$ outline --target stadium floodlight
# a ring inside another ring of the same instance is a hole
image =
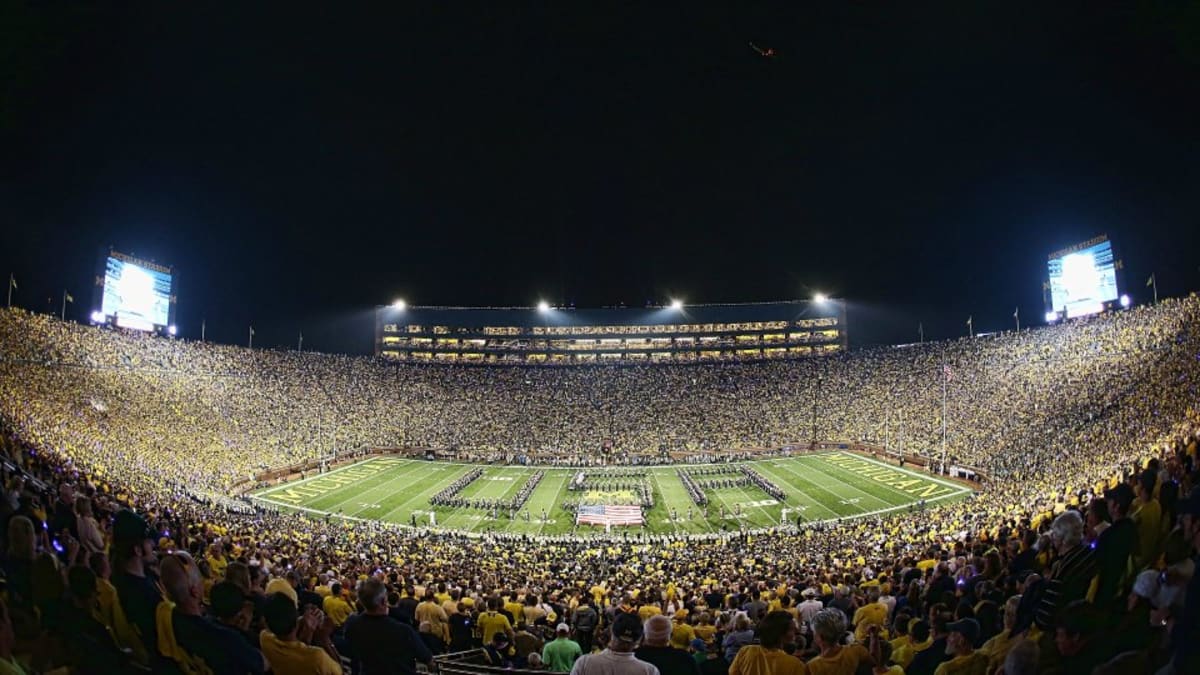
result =
[[[1054,323],[1058,318],[1057,312],[1053,311],[1048,311],[1045,315],[1045,319],[1047,323]]]
[[[819,292],[813,295],[813,301],[817,303],[825,303],[828,299],[828,295]]]
[[[102,311],[96,310],[91,313],[90,317],[92,322],[98,324],[105,322],[105,316]]]
[[[392,308],[401,311],[405,310],[407,306],[405,300],[401,299],[395,299],[392,304]]]
[[[683,307],[683,302],[678,299],[672,299],[670,303],[670,308],[674,310],[681,310]]]
[[[1120,296],[1119,301],[1122,308],[1127,308],[1131,305],[1131,300],[1128,294],[1124,294]]]
[[[167,329],[168,334],[174,337],[177,333],[177,327],[174,325],[169,325]]]
[[[542,300],[537,303],[537,310],[540,312],[545,312],[549,311],[550,307],[549,302]]]

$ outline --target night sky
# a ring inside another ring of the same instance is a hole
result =
[[[0,275],[17,277],[16,305],[57,313],[64,287],[80,301],[67,310],[78,321],[89,314],[97,252],[105,246],[177,266],[180,335],[197,338],[204,318],[209,339],[242,343],[252,322],[258,347],[292,345],[303,328],[306,349],[370,352],[372,307],[400,296],[415,304],[532,305],[540,298],[580,306],[791,299],[823,291],[849,301],[851,345],[915,341],[919,321],[930,338],[962,335],[969,314],[978,332],[1008,328],[1016,304],[1025,322],[1040,323],[1046,255],[1052,250],[1107,232],[1124,263],[1124,283],[1137,302],[1149,298],[1144,282],[1153,271],[1165,296],[1200,288],[1200,3],[881,3],[785,3],[782,9],[748,9],[744,3],[403,3],[350,13],[338,2],[305,11],[288,2],[265,9],[230,3],[49,3],[1,1],[0,8]],[[750,41],[777,54],[760,57]]]

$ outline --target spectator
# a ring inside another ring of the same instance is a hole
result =
[[[820,611],[813,617],[812,626],[814,642],[819,654],[807,663],[808,672],[814,675],[853,675],[861,664],[870,663],[870,656],[861,644],[842,645],[842,641],[846,634],[846,619],[843,611],[835,608],[828,608]]]
[[[974,646],[979,637],[980,629],[978,622],[972,618],[966,618],[946,625],[948,631],[946,652],[951,658],[939,664],[935,671],[935,675],[985,675],[989,659],[975,650]]]
[[[619,613],[613,621],[610,628],[610,636],[607,648],[596,654],[583,655],[577,660],[571,671],[572,675],[659,675],[659,669],[652,664],[636,659],[634,652],[643,636],[642,622],[636,614]]]
[[[655,615],[646,620],[644,627],[644,635],[642,643],[635,652],[636,658],[656,666],[661,675],[698,675],[698,666],[687,652],[674,647],[670,644],[672,625],[671,619],[664,615]]]
[[[175,606],[170,610],[169,631],[164,635],[160,630],[159,639],[184,664],[189,665],[188,659],[198,660],[214,672],[227,673],[233,675],[266,673],[267,665],[262,653],[251,645],[236,631],[211,620],[203,615],[202,605],[203,589],[202,580],[196,564],[188,553],[180,551],[166,557],[161,563],[162,581],[167,597]]]
[[[791,615],[782,611],[776,611],[767,615],[760,624],[758,631],[759,644],[746,646],[739,650],[728,671],[730,675],[806,675],[808,669],[802,661],[785,650],[785,646],[790,646],[796,637],[794,624]]]
[[[575,662],[582,654],[581,646],[569,637],[571,628],[565,623],[559,623],[556,628],[556,636],[554,640],[545,644],[540,658],[545,664],[546,668],[551,671],[566,673],[570,672]]]
[[[386,603],[387,589],[384,583],[373,577],[362,582],[359,592],[359,601],[363,607],[363,611],[350,617],[346,622],[345,635],[350,652],[361,665],[362,675],[415,675],[417,662],[432,667],[433,654],[421,637],[409,626],[388,616],[388,608]]]
[[[328,644],[328,633],[322,634],[322,627],[326,622],[326,618],[320,610],[310,607],[301,617],[291,598],[282,593],[275,593],[267,598],[264,608],[264,616],[268,627],[260,634],[261,648],[274,675],[343,675],[341,665],[330,654],[330,647],[311,646],[301,641],[298,637],[302,622],[306,632],[318,634],[318,641]]]

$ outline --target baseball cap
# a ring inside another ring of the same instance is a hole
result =
[[[636,614],[620,613],[613,622],[612,629],[612,633],[613,637],[629,642],[635,642],[641,639],[643,632],[643,627],[640,619]]]
[[[128,509],[122,509],[115,514],[112,531],[114,539],[123,542],[134,542],[139,540],[148,539],[156,541],[160,538],[158,533],[148,525],[143,517]]]
[[[692,649],[697,652],[706,652],[707,650],[706,644],[702,639],[698,638],[694,638],[690,643]]]
[[[556,628],[556,632],[561,633],[568,633],[570,630],[569,626],[565,623],[559,623]]]
[[[974,618],[965,618],[958,621],[947,624],[946,627],[947,632],[957,632],[963,635],[970,643],[974,644],[978,638],[980,630],[980,625]]]

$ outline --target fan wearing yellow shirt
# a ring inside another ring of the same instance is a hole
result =
[[[855,629],[855,637],[857,642],[865,642],[868,634],[868,629],[872,626],[883,627],[887,619],[888,609],[879,602],[880,592],[879,587],[870,587],[867,593],[867,603],[856,610],[852,622]]]
[[[328,615],[333,622],[335,627],[341,627],[353,612],[353,608],[342,598],[340,583],[334,582],[330,588],[331,592],[329,596],[324,598],[322,607],[326,615]]]
[[[206,557],[206,560],[213,575],[222,580],[225,576],[228,565],[228,560],[225,556],[223,546],[220,542],[216,542],[209,547],[209,551]]]
[[[293,601],[284,593],[276,593],[269,596],[263,607],[263,613],[267,626],[260,634],[260,647],[271,667],[271,671],[277,675],[342,675],[341,664],[330,655],[329,635],[320,626],[325,622],[322,613],[312,607],[301,618]],[[327,648],[311,646],[297,638],[303,620],[305,632],[314,632],[316,638],[326,644]]]
[[[917,654],[929,648],[933,643],[929,623],[923,620],[917,620],[910,625],[909,633],[902,644],[893,643],[893,661],[906,668],[911,664]]]
[[[501,607],[500,597],[489,597],[487,603],[488,609],[479,615],[477,622],[481,635],[482,643],[486,645],[491,644],[494,637],[497,633],[505,633],[510,640],[514,637],[512,626],[506,614],[499,611]]]
[[[795,637],[795,626],[790,615],[785,612],[771,612],[760,623],[757,630],[759,645],[746,645],[740,648],[729,667],[728,675],[804,675],[811,672],[801,660],[783,650],[783,646],[793,641]]]
[[[696,638],[696,633],[692,626],[687,623],[688,612],[685,608],[676,611],[674,615],[671,635],[670,640],[672,646],[686,651],[691,643],[692,640]]]
[[[870,657],[865,647],[858,643],[846,646],[841,645],[841,640],[846,631],[845,615],[839,609],[829,608],[816,612],[811,621],[815,645],[819,650],[819,655],[807,662],[808,672],[813,675],[855,675],[860,663],[870,663]]]
[[[952,658],[940,664],[935,671],[935,675],[986,675],[989,660],[986,656],[976,651],[973,646],[979,636],[980,626],[974,618],[967,618],[947,624],[946,629],[948,633],[947,642],[947,653],[952,654]]]
[[[659,605],[652,600],[650,594],[646,594],[645,603],[639,606],[637,612],[640,619],[644,622],[650,618],[659,615],[663,613]]]

